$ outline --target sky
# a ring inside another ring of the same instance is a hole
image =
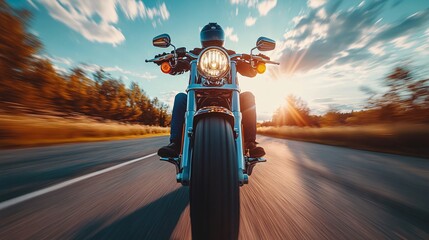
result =
[[[240,77],[241,91],[252,91],[256,97],[258,121],[270,120],[274,111],[285,102],[286,95],[292,94],[306,101],[313,114],[322,114],[331,109],[347,111],[364,109],[368,93],[367,89],[377,93],[383,93],[382,79],[396,66],[405,65],[417,70],[420,75],[428,74],[429,58],[429,0],[261,0],[168,0],[162,1],[131,0],[7,0],[14,8],[25,8],[32,12],[33,18],[29,26],[30,31],[41,39],[44,47],[39,56],[51,60],[58,72],[65,72],[74,67],[83,67],[89,74],[100,67],[130,86],[131,82],[136,82],[151,98],[156,97],[172,106],[175,94],[186,91],[188,75],[174,76],[163,74],[157,65],[143,62],[155,55],[170,50],[152,47],[152,37],[164,33],[170,34],[174,46],[190,49],[200,47],[199,30],[209,22],[216,22],[222,26],[226,35],[225,47],[240,53],[249,53],[254,46],[257,38],[263,36],[276,40],[276,50],[265,53],[273,60],[280,62],[279,66],[267,66],[267,72],[254,78]]]

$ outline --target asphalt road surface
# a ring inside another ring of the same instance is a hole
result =
[[[188,189],[176,183],[174,166],[160,161],[153,153],[168,140],[165,136],[157,138],[62,145],[56,146],[0,151],[0,239],[191,239],[189,212]],[[266,148],[268,162],[256,166],[248,184],[241,188],[241,216],[240,239],[429,239],[429,160],[395,155],[372,152],[258,136],[258,141]]]

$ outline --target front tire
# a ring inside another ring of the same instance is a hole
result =
[[[238,170],[234,137],[231,125],[223,117],[213,115],[200,119],[196,125],[192,161],[190,189],[190,210],[192,229],[192,235],[193,239],[237,239],[239,228],[239,214],[240,210],[239,193]]]

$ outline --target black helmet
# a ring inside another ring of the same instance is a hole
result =
[[[217,46],[222,47],[224,43],[225,38],[224,36],[224,32],[220,25],[216,23],[210,23],[205,26],[202,29],[200,33],[200,38],[203,49],[209,46]]]

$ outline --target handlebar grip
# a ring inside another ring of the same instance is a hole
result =
[[[250,60],[251,59],[251,55],[247,54],[242,54],[242,58],[246,60]]]
[[[270,60],[270,57],[269,57],[265,55],[260,53],[260,54],[257,55],[266,60]]]

